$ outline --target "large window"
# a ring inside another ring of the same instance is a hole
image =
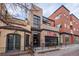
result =
[[[7,37],[7,47],[6,45],[7,51],[14,50],[20,50],[20,44],[21,36],[18,34],[8,34]]]
[[[33,25],[31,25],[35,28],[40,28],[40,17],[35,15],[33,17]]]
[[[46,36],[45,37],[45,45],[46,47],[50,46],[54,46],[58,45],[58,37]]]

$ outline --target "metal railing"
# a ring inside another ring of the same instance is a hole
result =
[[[42,24],[41,29],[46,29],[55,31],[59,31],[59,29],[55,27],[49,26],[51,25]]]

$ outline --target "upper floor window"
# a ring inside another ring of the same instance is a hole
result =
[[[70,25],[70,29],[73,29],[73,27],[74,26]]]
[[[43,18],[43,24],[45,24],[49,26],[51,25],[51,22],[48,18],[44,17]]]
[[[70,21],[70,25],[73,25],[72,21],[71,23]]]
[[[33,17],[33,27],[37,27],[36,28],[40,27],[40,17],[35,15]]]
[[[55,19],[60,19],[62,15],[63,14],[60,14],[56,16]]]
[[[68,16],[68,15],[64,13],[64,16]]]
[[[27,34],[25,34],[25,44],[24,42],[26,48],[27,47],[29,46],[29,35]]]
[[[57,24],[59,25],[56,25],[56,28],[60,29],[61,28],[61,24]]]
[[[65,29],[67,27],[66,23],[65,25],[64,23]]]
[[[77,31],[79,31],[78,28]]]
[[[76,30],[74,27],[74,32]]]

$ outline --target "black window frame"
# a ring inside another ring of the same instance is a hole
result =
[[[25,34],[24,37],[24,45],[25,47],[29,47],[29,36],[31,35]]]
[[[40,28],[40,21],[41,17],[36,15],[33,15],[33,25],[32,26],[36,28]]]
[[[16,39],[19,38],[19,41],[18,41],[19,42],[18,44],[20,44],[17,47],[16,40],[15,40],[15,47],[14,48],[16,48],[17,50],[20,50],[21,48],[20,46],[21,45],[21,35],[16,33],[9,33],[9,34],[7,34],[7,38],[6,38],[6,52],[9,51],[9,47],[11,46],[9,45],[11,43],[12,46],[14,44],[14,41],[12,41],[11,37],[13,38],[14,36],[17,37]],[[13,47],[10,49],[13,50]],[[11,40],[10,39],[11,39]],[[18,47],[19,46],[19,47]]]
[[[45,45],[46,47],[53,46],[57,46],[58,44],[58,37],[50,36],[45,36]]]

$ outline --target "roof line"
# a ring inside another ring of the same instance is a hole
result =
[[[55,21],[51,19],[44,16],[43,17],[49,20],[50,21],[56,22]]]
[[[70,11],[63,5],[61,5],[58,9],[53,12],[49,17],[56,12],[62,7],[64,7],[69,13]]]
[[[79,20],[74,14],[70,14],[70,17],[72,15],[77,19]]]

